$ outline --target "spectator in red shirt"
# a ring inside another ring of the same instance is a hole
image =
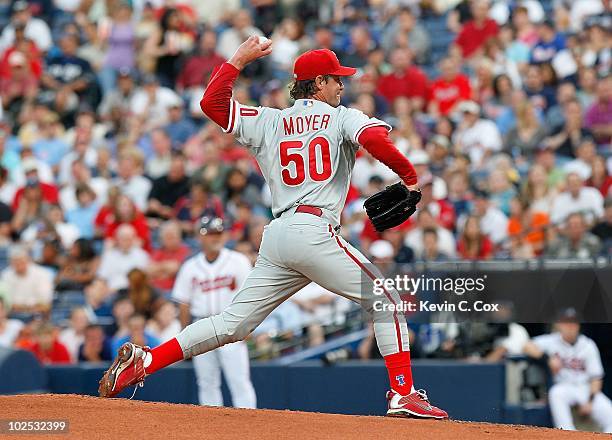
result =
[[[117,199],[121,193],[118,187],[114,186],[110,186],[108,190],[107,199],[106,203],[101,206],[94,220],[95,234],[97,238],[103,237],[106,230],[110,224],[114,221],[113,212],[113,208],[115,204]]]
[[[213,30],[208,29],[203,32],[200,38],[198,47],[194,53],[188,57],[177,79],[177,86],[180,91],[196,87],[201,88],[207,81],[207,79],[217,66],[221,65],[226,60],[216,53],[217,37]]]
[[[427,209],[435,219],[438,224],[451,231],[455,229],[455,222],[456,218],[453,205],[449,201],[442,199],[435,199],[433,195],[434,177],[430,174],[426,174],[419,179],[422,193],[422,199],[418,206],[419,209]]]
[[[422,110],[427,94],[427,77],[420,69],[412,64],[412,55],[409,49],[402,48],[398,48],[393,50],[390,57],[390,61],[393,71],[389,74],[381,76],[378,81],[378,91],[391,105],[396,98],[401,96],[409,98],[412,102],[414,109]]]
[[[181,240],[181,227],[176,221],[170,221],[163,224],[160,229],[161,248],[152,250],[151,257],[151,263],[148,268],[150,279],[152,286],[162,291],[170,291],[173,287],[176,275],[183,261],[189,256],[191,251]]]
[[[136,233],[142,244],[143,249],[150,253],[151,245],[150,232],[145,217],[136,207],[130,198],[122,194],[117,197],[114,204],[111,216],[105,226],[103,233],[104,239],[114,239],[117,229],[124,224],[129,224],[134,227]]]
[[[480,219],[476,216],[469,216],[464,225],[463,231],[457,243],[457,249],[459,254],[462,259],[471,260],[482,260],[491,259],[493,252],[493,245],[489,238],[482,231],[480,225]]]
[[[428,99],[428,112],[433,115],[447,115],[453,112],[457,103],[462,101],[471,99],[472,92],[470,82],[468,77],[460,72],[457,62],[451,56],[442,60],[439,64],[441,76],[434,81],[429,88]]]
[[[601,156],[595,156],[592,161],[591,164],[592,173],[586,184],[599,190],[603,197],[605,198],[612,195],[612,176],[607,171],[605,159]]]
[[[459,48],[463,57],[467,59],[472,57],[480,52],[484,44],[488,39],[497,35],[499,30],[496,22],[492,19],[488,18],[489,8],[489,4],[488,0],[475,0],[472,5],[472,13],[473,19],[467,22],[460,31],[455,41],[455,45]]]
[[[57,340],[56,331],[52,324],[48,323],[44,323],[37,329],[35,342],[31,349],[31,350],[38,360],[43,364],[63,364],[71,362],[70,355],[66,347]]]
[[[21,51],[14,51],[7,59],[7,69],[6,76],[0,76],[0,98],[4,107],[14,115],[18,114],[25,100],[31,100],[35,98],[38,91],[38,79],[33,73],[30,66],[28,65],[26,56]]]
[[[37,80],[40,79],[43,70],[41,53],[34,42],[25,36],[25,26],[20,23],[15,23],[15,40],[11,47],[8,47],[4,52],[0,60],[0,76],[7,78],[10,77],[10,57],[15,52],[20,52],[26,57],[26,65]]]
[[[13,213],[17,211],[26,191],[33,188],[37,188],[41,191],[42,201],[52,204],[59,204],[59,194],[57,189],[54,185],[46,183],[40,181],[38,174],[38,168],[36,160],[28,158],[22,161],[22,168],[24,172],[26,180],[26,185],[17,190],[15,194],[12,206]]]

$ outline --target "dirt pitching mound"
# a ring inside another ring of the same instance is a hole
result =
[[[365,416],[355,416],[271,410],[251,410],[227,408],[217,408],[100,398],[76,395],[33,395],[0,396],[1,420],[25,420],[64,419],[69,421],[69,434],[10,435],[0,434],[0,438],[87,439],[108,439],[117,440],[144,439],[148,440],[209,439],[219,440],[232,439],[248,440],[271,439],[311,440],[316,439],[408,439],[412,440],[503,439],[555,440],[572,439],[602,439],[611,437],[602,434],[567,432],[556,430],[521,426],[447,421],[431,421]]]

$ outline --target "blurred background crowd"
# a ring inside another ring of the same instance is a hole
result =
[[[255,260],[264,226],[271,220],[269,190],[252,156],[202,114],[198,104],[210,75],[250,34],[265,35],[273,40],[273,54],[245,68],[236,86],[233,98],[244,104],[284,108],[291,105],[288,94],[294,58],[312,48],[333,48],[344,65],[358,67],[358,74],[347,82],[343,103],[391,123],[394,143],[415,165],[423,195],[417,214],[402,226],[378,235],[364,216],[363,200],[398,178],[362,150],[358,155],[345,209],[341,234],[377,263],[409,264],[420,261],[562,259],[598,260],[612,257],[612,88],[609,2],[600,0],[175,0],[0,0],[0,345],[31,349],[44,363],[109,360],[113,349],[127,339],[153,346],[180,331],[175,306],[167,299],[180,264],[199,249],[194,227],[203,215],[220,216],[226,220],[228,245]],[[348,305],[315,286],[279,310],[254,347],[265,350],[282,333],[303,334],[313,346],[326,340],[320,326],[343,325]]]

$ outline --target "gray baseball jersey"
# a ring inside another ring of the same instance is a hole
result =
[[[228,126],[224,131],[233,133],[239,143],[249,148],[253,153],[271,190],[272,198],[272,211],[275,217],[297,204],[313,205],[328,210],[337,225],[340,221],[340,214],[345,202],[355,158],[359,145],[357,140],[362,131],[369,127],[378,126],[391,127],[381,120],[369,117],[360,111],[342,106],[333,107],[321,101],[299,98],[292,107],[282,110],[263,107],[249,107],[232,101]]]
[[[316,100],[300,99],[290,108],[284,110],[244,106],[232,101],[228,127],[223,127],[253,152],[271,189],[275,219],[265,227],[256,264],[230,305],[219,314],[198,321],[185,328],[177,337],[186,359],[245,338],[280,304],[312,281],[326,289],[358,303],[372,316],[377,343],[382,356],[409,350],[408,331],[404,315],[395,309],[402,300],[396,290],[389,289],[379,296],[374,295],[374,278],[382,278],[382,274],[358,251],[337,234],[335,227],[339,223],[349,184],[360,133],[369,127],[378,126],[390,127],[382,121],[368,117],[359,111],[340,106],[336,108]],[[300,204],[322,208],[321,215],[297,211]]]

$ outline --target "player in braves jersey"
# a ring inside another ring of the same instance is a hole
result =
[[[271,41],[259,42],[259,37],[250,37],[237,50],[235,54],[214,73],[201,102],[203,112],[250,150],[255,157],[271,190],[274,220],[265,228],[256,264],[230,305],[219,314],[198,321],[188,326],[175,338],[152,350],[130,344],[122,346],[115,360],[100,382],[99,395],[112,397],[129,385],[142,384],[146,376],[169,364],[213,350],[223,345],[244,339],[280,304],[312,281],[324,288],[360,304],[372,315],[377,344],[387,367],[391,389],[387,394],[388,415],[441,419],[449,417],[446,412],[430,404],[425,391],[415,389],[412,378],[407,324],[404,315],[394,310],[401,300],[396,289],[383,289],[382,295],[374,296],[373,279],[383,277],[364,256],[338,235],[340,216],[345,201],[357,150],[362,147],[396,173],[408,188],[417,190],[417,177],[412,165],[393,145],[388,135],[390,126],[384,122],[339,104],[344,87],[342,78],[353,75],[357,69],[341,66],[334,52],[325,49],[306,52],[295,61],[291,94],[295,101],[293,106],[284,110],[245,106],[231,99],[233,83],[247,64],[272,52]]]
[[[217,217],[202,217],[197,231],[202,251],[185,262],[178,272],[172,293],[173,299],[180,303],[180,319],[184,328],[194,321],[221,313],[231,302],[235,294],[243,283],[253,267],[247,257],[224,247],[226,241],[223,220]],[[255,392],[250,379],[248,348],[242,340],[192,358],[199,390],[198,395],[200,405],[223,406],[223,400],[221,390],[221,369],[231,392],[234,407],[256,408]]]
[[[575,430],[571,410],[572,406],[578,406],[581,414],[590,417],[601,426],[604,432],[612,433],[612,403],[609,398],[602,393],[602,389],[604,372],[599,351],[594,341],[580,333],[580,326],[574,309],[565,310],[556,325],[556,332],[536,337],[525,345],[524,350],[526,354],[547,364],[551,371],[554,383],[548,394],[549,403],[555,427],[568,430]]]

